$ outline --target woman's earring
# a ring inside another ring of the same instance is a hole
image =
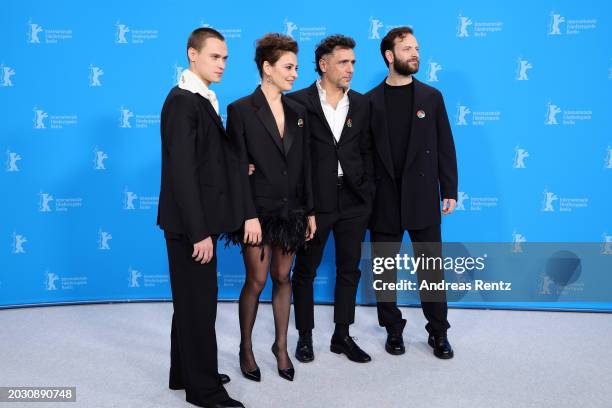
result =
[[[272,83],[272,79],[271,76],[267,75],[266,78],[266,80],[268,83]]]

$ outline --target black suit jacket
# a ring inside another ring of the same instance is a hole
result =
[[[222,125],[221,120],[208,100],[198,94],[174,86],[166,98],[161,115],[162,169],[160,194],[157,223],[165,232],[185,235],[190,242],[195,243],[209,236],[237,230],[244,221],[239,169],[237,152],[233,149]]]
[[[370,117],[369,101],[365,96],[352,90],[348,91],[349,107],[345,125],[338,143],[334,138],[333,133],[325,117],[321,104],[315,81],[311,86],[287,95],[302,105],[308,110],[313,180],[314,207],[316,212],[329,212],[337,210],[337,191],[338,160],[342,166],[344,182],[357,198],[356,205],[365,211],[369,211],[374,193],[374,171],[372,159],[372,142],[369,123]]]
[[[406,229],[421,229],[441,223],[440,206],[441,198],[456,199],[458,187],[457,163],[453,138],[442,94],[436,89],[414,79],[414,100],[413,111],[405,113],[412,116],[412,129],[401,181],[401,191],[398,191],[397,184],[394,179],[394,172],[388,132],[385,108],[384,81],[366,94],[371,102],[371,122],[374,144],[376,152],[374,162],[376,178],[376,192],[370,224],[371,231],[398,233]],[[420,112],[422,117],[416,116]]]
[[[230,104],[227,111],[227,128],[229,137],[235,141],[240,152],[240,171],[243,176],[242,185],[245,191],[244,198],[244,209],[247,219],[265,215],[277,215],[287,219],[289,211],[301,209],[311,214],[313,206],[308,123],[305,109],[285,96],[281,96],[285,117],[284,139],[281,139],[274,117],[261,88],[257,87],[253,93]],[[248,163],[253,163],[256,169],[252,176],[248,175]]]

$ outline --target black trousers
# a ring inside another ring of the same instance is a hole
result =
[[[321,262],[324,250],[329,234],[333,231],[335,244],[336,264],[336,276],[334,310],[334,323],[348,325],[354,323],[356,294],[361,273],[359,266],[361,255],[361,245],[365,236],[370,210],[355,194],[345,187],[338,186],[338,206],[335,212],[316,214],[317,230],[315,236],[304,250],[298,252],[293,270],[292,281],[296,329],[301,330],[312,330],[314,326],[314,305],[313,282],[315,278],[317,269]]]
[[[185,388],[187,401],[197,405],[205,405],[221,401],[228,398],[228,394],[220,382],[218,373],[216,332],[215,326],[217,307],[217,255],[207,264],[200,264],[192,259],[193,245],[184,236],[167,234],[166,239],[174,313],[172,318],[171,337],[171,359],[169,384],[171,388]],[[216,252],[216,238],[213,240]]]
[[[447,320],[448,308],[445,293],[440,291],[433,293],[420,291],[422,309],[427,321],[426,330],[433,335],[445,335],[450,326]],[[413,247],[415,257],[422,254],[428,257],[441,257],[441,244],[436,244],[441,242],[441,232],[440,225],[433,225],[427,228],[418,230],[408,230]],[[377,292],[377,306],[378,318],[380,326],[386,327],[389,333],[401,333],[405,324],[400,310],[397,306],[396,299],[390,299],[386,295],[384,301],[380,301],[381,293]],[[391,234],[371,231],[372,256],[394,257],[399,253],[404,232],[397,234]],[[426,270],[418,269],[417,274],[419,286],[424,279],[428,282],[441,282],[444,277],[444,270]],[[388,282],[397,282],[397,272],[394,268],[384,272],[383,281]],[[420,244],[418,243],[434,243],[434,245]],[[389,244],[377,245],[381,243]]]

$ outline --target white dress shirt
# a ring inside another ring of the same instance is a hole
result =
[[[218,115],[219,115],[219,104],[215,93],[207,87],[203,81],[194,73],[190,69],[185,69],[182,73],[178,84],[179,88],[190,91],[190,92],[199,94],[210,102]]]
[[[326,100],[326,92],[321,85],[320,78],[316,83],[321,104],[325,117],[332,132],[336,143],[340,141],[341,134],[346,122],[349,107],[348,88],[345,92],[342,98],[338,103],[335,110]],[[338,176],[343,176],[343,171],[339,161],[338,162]]]

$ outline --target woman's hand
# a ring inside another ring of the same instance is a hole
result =
[[[243,241],[247,244],[257,245],[261,243],[262,237],[262,232],[260,223],[257,217],[252,219],[246,220],[244,226],[244,236]]]

